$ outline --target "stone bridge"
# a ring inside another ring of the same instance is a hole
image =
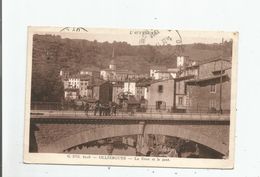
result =
[[[132,118],[104,117],[106,116],[99,117],[75,118],[56,116],[48,117],[31,115],[30,138],[30,152],[62,153],[65,150],[78,145],[97,140],[121,136],[155,134],[177,137],[190,140],[199,143],[217,151],[224,155],[228,156],[229,144],[229,120],[224,118],[218,119],[167,119],[155,118],[151,119],[143,118]]]

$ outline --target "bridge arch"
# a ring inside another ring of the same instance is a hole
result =
[[[102,127],[98,127],[94,129],[88,130],[83,131],[60,139],[46,146],[39,147],[38,152],[46,152],[59,153],[68,148],[81,144],[92,141],[120,136],[125,136],[143,134],[143,133],[150,134],[159,134],[169,136],[173,136],[181,138],[186,139],[199,143],[217,151],[224,155],[228,155],[228,142],[218,137],[216,131],[220,131],[218,126],[216,129],[210,127],[210,132],[205,131],[201,131],[199,127],[195,128],[192,126],[186,125],[182,126],[174,125],[146,124],[148,125],[138,124],[134,124],[130,125],[107,125]],[[222,130],[225,131],[225,128]]]

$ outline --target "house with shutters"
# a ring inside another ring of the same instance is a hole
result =
[[[230,113],[231,84],[231,59],[218,57],[200,62],[197,64],[188,66],[181,69],[178,76],[175,80],[175,91],[174,110],[181,112],[194,112],[213,113],[217,112],[222,113]]]
[[[170,112],[172,110],[174,101],[174,79],[170,79],[166,80],[156,80],[150,83],[150,84],[147,88],[147,104],[148,104],[147,108],[154,111],[168,111]]]

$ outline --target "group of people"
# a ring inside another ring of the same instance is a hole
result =
[[[101,116],[116,116],[117,114],[117,105],[111,102],[107,103],[109,104],[104,104],[103,102],[103,104],[98,101],[93,105],[92,109],[94,112],[94,116],[98,115]],[[87,116],[91,108],[91,105],[89,103],[85,103],[84,106],[84,110]]]

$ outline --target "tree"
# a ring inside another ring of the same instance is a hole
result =
[[[64,89],[63,84],[59,75],[52,71],[47,71],[46,73],[42,73],[38,72],[33,73],[32,77],[31,96],[31,101],[35,101],[54,102],[58,102],[62,100],[63,99]]]

